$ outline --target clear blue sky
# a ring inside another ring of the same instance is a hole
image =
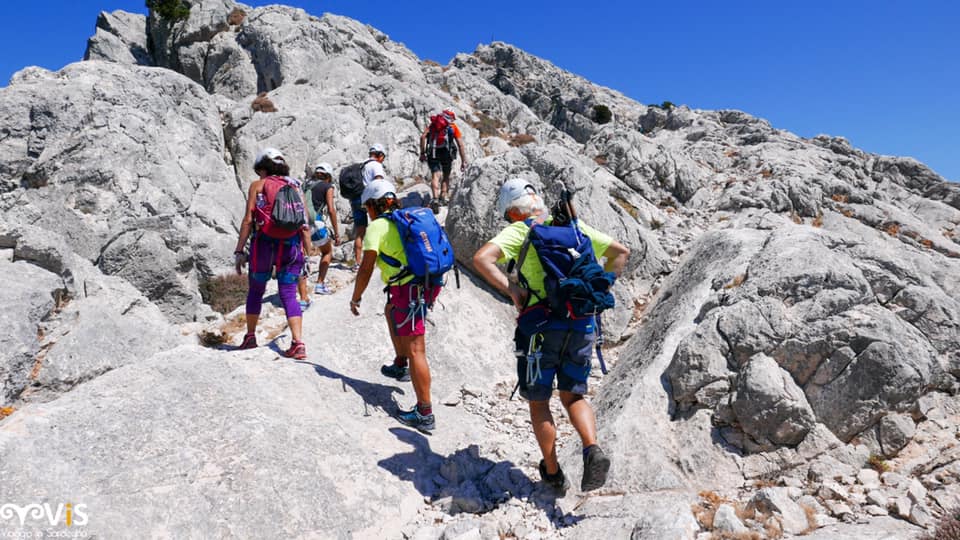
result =
[[[803,2],[719,2],[711,0],[649,3],[638,1],[559,2],[486,0],[480,1],[286,0],[317,16],[327,11],[352,17],[374,26],[411,48],[418,56],[446,63],[458,52],[471,52],[478,44],[498,40],[512,43],[557,65],[646,103],[668,101],[705,109],[736,108],[767,119],[775,126],[807,137],[822,133],[845,136],[856,146],[875,153],[916,157],[948,179],[960,181],[960,1],[814,0]],[[4,84],[12,73],[28,64],[57,69],[82,57],[99,10],[146,12],[143,0],[43,0],[17,3],[16,13],[0,34],[0,79]],[[275,2],[247,1],[256,6]]]

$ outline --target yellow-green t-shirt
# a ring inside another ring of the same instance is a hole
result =
[[[524,221],[518,221],[509,225],[490,241],[501,249],[502,255],[497,262],[502,264],[512,259],[518,259],[523,244],[530,229]],[[535,295],[539,295],[540,299],[547,297],[544,284],[545,272],[533,247],[531,245],[520,270],[535,294],[531,294],[528,305],[532,305],[538,301]],[[595,255],[599,258],[603,256],[613,241],[612,237],[594,229],[578,221],[579,229],[590,238]],[[546,225],[552,223],[552,218],[547,218]]]
[[[387,218],[379,218],[371,221],[366,230],[362,246],[363,251],[376,251],[379,255],[383,254],[400,262],[402,266],[397,267],[391,266],[381,257],[377,257],[377,265],[381,272],[381,277],[385,284],[402,271],[402,267],[406,265],[407,260],[397,226]],[[413,281],[415,276],[408,276],[393,284],[400,285]]]

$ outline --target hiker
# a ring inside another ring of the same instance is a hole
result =
[[[249,261],[249,288],[246,303],[246,318],[247,332],[239,348],[248,349],[257,347],[255,331],[261,311],[262,300],[267,284],[275,269],[278,283],[279,296],[284,307],[292,337],[292,344],[283,354],[289,358],[304,359],[307,351],[302,340],[302,311],[297,299],[297,286],[304,260],[304,249],[310,250],[311,244],[308,229],[303,195],[294,180],[289,177],[289,168],[283,155],[275,148],[266,148],[259,153],[254,162],[254,171],[260,176],[249,188],[246,209],[235,251],[236,272],[241,275],[243,262]],[[248,237],[251,241],[249,255],[245,249]]]
[[[363,242],[363,256],[350,303],[352,313],[358,316],[363,292],[367,289],[375,264],[379,267],[383,281],[387,284],[387,301],[384,312],[397,356],[393,364],[382,366],[381,371],[384,375],[401,380],[411,380],[418,403],[410,411],[399,411],[398,421],[422,431],[433,431],[435,424],[430,395],[431,377],[425,350],[425,316],[442,288],[442,269],[437,271],[436,279],[431,282],[431,276],[424,277],[415,267],[417,261],[422,261],[423,252],[408,258],[408,250],[413,249],[403,241],[395,218],[407,216],[414,223],[428,214],[432,228],[425,232],[418,231],[409,237],[429,239],[432,253],[442,253],[448,257],[446,270],[453,265],[453,251],[431,210],[420,207],[404,211],[396,194],[395,186],[387,180],[379,179],[370,183],[365,189],[361,198],[370,220]]]
[[[327,272],[333,256],[333,246],[340,246],[339,226],[334,199],[334,189],[331,164],[323,162],[314,169],[313,181],[310,185],[308,197],[313,211],[313,225],[311,237],[312,244],[319,247],[322,256],[318,269],[318,276],[314,292],[323,295],[328,295],[334,293],[325,282]],[[323,215],[325,211],[328,214],[333,231],[332,240]]]
[[[605,234],[573,220],[570,227],[541,227],[561,218],[551,215],[533,186],[520,177],[506,180],[500,190],[497,201],[497,214],[511,223],[475,253],[473,263],[476,270],[487,282],[511,298],[520,314],[515,338],[517,347],[519,387],[521,396],[528,400],[532,426],[543,456],[539,464],[540,474],[545,483],[557,489],[566,489],[568,483],[559,465],[556,450],[556,427],[549,406],[555,378],[561,402],[582,441],[584,466],[581,490],[587,491],[599,488],[605,483],[610,461],[597,444],[595,412],[585,398],[594,345],[597,338],[596,320],[588,314],[576,319],[568,318],[562,310],[575,309],[569,301],[557,307],[561,289],[555,288],[552,299],[547,293],[548,275],[534,246],[533,230],[562,230],[582,240],[577,251],[570,255],[571,246],[560,245],[560,251],[577,264],[580,260],[579,253],[588,252],[590,246],[598,259],[606,256],[605,269],[595,268],[611,285],[615,276],[624,269],[630,250]],[[495,264],[515,261],[522,286],[512,282]],[[596,259],[583,259],[584,263],[594,264]],[[539,244],[545,252],[549,244]],[[609,307],[614,303],[610,295]],[[579,232],[572,227],[576,222]]]
[[[419,145],[421,162],[426,162],[431,172],[432,207],[437,211],[440,205],[448,204],[450,179],[452,163],[459,151],[461,162],[460,168],[462,173],[468,165],[466,158],[461,133],[456,123],[455,113],[451,110],[447,109],[436,115],[430,117],[430,122],[421,136]]]
[[[368,223],[367,212],[360,200],[365,187],[375,180],[387,178],[382,164],[385,158],[385,147],[379,143],[375,143],[368,148],[368,160],[345,167],[341,172],[339,180],[341,189],[341,195],[350,201],[354,226],[354,245],[355,263],[350,269],[355,272],[359,270],[362,254],[362,248],[363,240]]]

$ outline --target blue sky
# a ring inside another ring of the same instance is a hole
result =
[[[913,1],[863,0],[788,2],[689,1],[669,2],[613,1],[602,2],[481,1],[289,0],[285,2],[317,15],[328,12],[350,16],[374,26],[411,48],[418,56],[446,63],[458,52],[471,52],[479,44],[497,40],[509,42],[597,83],[614,88],[643,103],[672,102],[705,109],[736,108],[769,120],[774,126],[808,137],[822,133],[845,136],[856,146],[870,152],[915,157],[949,179],[960,182],[960,2],[924,0]],[[42,0],[18,4],[14,24],[8,24],[0,35],[0,80],[5,83],[15,71],[30,64],[55,69],[81,59],[99,11],[123,10],[145,13],[144,0]],[[277,2],[247,1],[254,6]]]

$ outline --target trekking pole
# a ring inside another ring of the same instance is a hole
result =
[[[602,353],[602,346],[604,342],[601,319],[601,315],[597,313],[596,318],[597,331],[596,348],[597,357],[601,368],[602,375],[606,375],[608,372]]]

